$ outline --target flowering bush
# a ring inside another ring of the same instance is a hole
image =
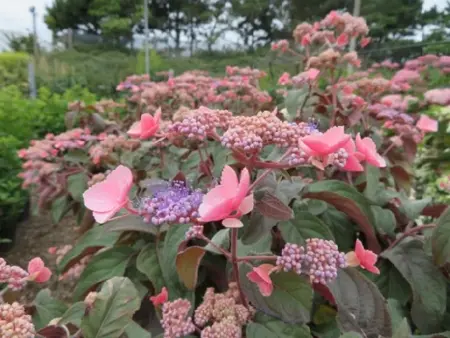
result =
[[[418,147],[427,135],[436,132],[441,124],[424,113],[430,104],[443,103],[428,91],[426,80],[420,73],[445,66],[422,60],[419,68],[412,70],[408,64],[389,79],[374,71],[341,76],[348,64],[358,68],[361,63],[355,52],[345,52],[350,40],[357,38],[362,48],[370,42],[365,20],[332,11],[324,20],[313,24],[301,23],[293,33],[300,46],[291,48],[286,40],[273,45],[275,53],[290,53],[301,59],[305,69],[297,75],[282,74],[279,93],[285,99],[282,107],[266,107],[271,97],[258,89],[258,80],[263,74],[256,69],[228,67],[225,79],[214,79],[200,72],[168,77],[167,81],[153,82],[146,76],[132,76],[118,86],[118,90],[129,91],[130,115],[76,110],[83,117],[81,127],[37,141],[18,155],[24,159],[23,184],[38,187],[41,207],[50,202],[57,217],[73,208],[79,215],[83,234],[73,246],[49,249],[57,255],[59,273],[79,279],[73,294],[74,303],[70,308],[46,295],[45,303],[57,304],[43,310],[37,305],[34,313],[35,328],[40,336],[111,337],[150,337],[150,332],[165,338],[190,337],[340,337],[410,337],[412,332],[424,335],[448,335],[447,308],[450,214],[445,205],[431,203],[429,198],[414,200],[414,166]]]

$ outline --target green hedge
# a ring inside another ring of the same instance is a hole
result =
[[[24,53],[8,52],[0,53],[0,87],[11,85],[17,85],[21,90],[25,92],[28,87],[28,64],[30,59],[29,55]]]

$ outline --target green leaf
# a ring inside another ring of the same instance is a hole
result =
[[[67,152],[64,156],[64,161],[74,163],[82,164],[86,164],[90,162],[90,158],[88,154],[84,151],[79,149],[75,149]]]
[[[428,197],[420,200],[412,200],[408,198],[405,194],[406,193],[401,193],[399,198],[401,202],[401,206],[400,206],[399,210],[411,220],[416,220],[421,214],[423,210],[426,206],[430,204],[432,198]]]
[[[115,232],[134,231],[148,233],[155,235],[158,231],[159,227],[152,224],[145,223],[140,215],[136,215],[131,214],[121,218],[117,219],[109,222],[103,225],[105,231],[111,232]]]
[[[306,239],[311,238],[320,238],[330,240],[334,240],[333,235],[327,225],[323,222],[317,217],[308,212],[298,212],[294,209],[294,219],[292,220],[279,223],[278,228],[279,228],[284,239],[289,242],[296,243],[300,245],[304,245],[306,243]]]
[[[69,201],[68,196],[64,195],[54,200],[51,206],[51,213],[52,219],[54,223],[59,223],[61,220],[70,209]]]
[[[279,320],[263,315],[257,317],[258,320],[247,325],[246,330],[246,338],[291,338],[293,337],[298,338],[312,338],[308,325],[289,324]]]
[[[202,259],[206,252],[204,248],[197,246],[192,246],[178,252],[175,263],[177,271],[179,277],[186,287],[186,288],[190,290],[194,290],[197,284],[198,274],[198,270]]]
[[[68,191],[71,195],[74,200],[80,202],[82,202],[83,198],[82,196],[85,191],[86,191],[87,187],[88,178],[86,174],[83,172],[78,173],[73,175],[70,175],[67,180],[68,187]]]
[[[242,230],[243,234],[242,233],[241,239],[244,244],[249,245],[258,241],[263,238],[265,234],[270,233],[271,229],[278,223],[278,221],[268,217],[263,216],[261,213],[255,210],[251,214],[248,223],[244,226]]]
[[[440,217],[437,221],[435,230],[434,230],[431,238],[432,244],[432,250],[434,262],[439,266],[442,266],[450,261],[450,207],[448,207],[444,213]]]
[[[291,180],[283,180],[277,185],[274,194],[287,205],[295,198],[298,197],[300,193],[306,185],[300,178],[296,177],[291,177]]]
[[[78,327],[81,325],[81,321],[85,314],[86,306],[83,300],[75,303],[66,311],[58,322],[58,325],[66,325],[70,323]]]
[[[129,338],[150,338],[152,337],[151,333],[142,328],[140,325],[133,321],[132,321],[127,325],[125,329],[125,332],[128,337]]]
[[[356,227],[346,214],[335,209],[336,208],[331,207],[326,210],[320,217],[330,228],[334,236],[336,242],[340,250],[344,252],[353,251],[355,243],[353,234],[357,231]]]
[[[115,277],[106,281],[103,285],[95,300],[95,305],[83,320],[81,326],[82,333],[85,338],[119,338],[124,332],[126,327],[132,322],[132,318],[134,314],[140,307],[140,300],[136,289],[133,284],[128,278],[120,277]]]
[[[348,332],[343,334],[338,338],[363,338],[363,335],[362,337],[359,333],[353,332]]]
[[[312,306],[313,291],[309,282],[305,277],[289,272],[290,273],[283,272],[272,274],[271,277],[274,289],[270,297],[266,297],[262,296],[258,288],[254,283],[250,282],[246,275],[252,270],[248,265],[241,264],[239,269],[240,271],[242,288],[244,293],[252,305],[258,310],[266,314],[279,319],[285,322],[293,324],[295,323],[302,324],[309,322],[310,318],[310,313]]]
[[[230,244],[230,229],[221,229],[211,238],[211,242],[218,246],[219,247],[223,248],[228,251]],[[218,254],[221,254],[221,252],[211,245],[209,244],[207,245],[203,248],[207,251]]]
[[[264,234],[257,241],[247,245],[241,242],[243,241],[239,240],[238,242],[237,251],[238,256],[243,256],[252,255],[270,252],[270,250],[272,242],[272,237],[270,233],[267,232]]]
[[[440,272],[433,264],[430,258],[423,252],[423,243],[418,240],[405,239],[394,247],[383,252],[382,257],[391,261],[393,265],[397,268],[410,285],[413,293],[413,297],[411,309],[411,316],[414,323],[423,333],[430,333],[438,331],[446,309],[446,293],[447,295],[446,281]]]
[[[66,254],[58,265],[58,271],[63,272],[68,264],[74,260],[82,254],[89,248],[94,247],[99,248],[112,246],[116,242],[120,235],[121,234],[115,233],[111,233],[105,232],[105,229],[101,226],[97,226],[87,231],[83,236],[79,238],[75,246]]]
[[[158,292],[165,286],[168,288],[170,299],[191,297],[192,295],[180,281],[175,264],[176,259],[181,242],[185,240],[185,234],[190,225],[184,224],[182,225],[172,225],[167,232],[163,243],[156,247],[155,243],[150,243],[142,249],[137,258],[136,263],[137,269],[148,277]]]
[[[131,247],[114,247],[95,255],[83,271],[73,293],[74,299],[79,299],[93,286],[110,278],[123,275],[130,259],[134,251]]]
[[[375,252],[380,252],[381,248],[376,237],[372,224],[374,224],[375,220],[368,200],[351,186],[343,182],[335,180],[331,180],[327,181],[319,181],[308,186],[308,193],[304,195],[304,197],[322,200],[332,205],[337,209],[345,213],[358,224],[365,235],[370,249]]]
[[[378,337],[378,335],[390,338],[392,334],[391,319],[385,300],[375,284],[365,277],[354,268],[339,269],[338,275],[335,281],[331,282],[328,286],[335,299],[338,309],[338,322],[343,332],[356,332],[361,334],[365,337]]]
[[[364,195],[369,199],[373,201],[377,201],[377,194],[380,189],[380,184],[379,186],[380,178],[380,169],[371,165],[367,164],[366,167],[365,173],[366,179],[366,187],[364,191]]]
[[[39,330],[47,325],[52,319],[60,317],[66,312],[67,306],[62,302],[57,299],[52,297],[49,289],[43,289],[37,294],[33,304],[36,310],[33,316],[33,323],[36,329]]]
[[[411,331],[408,322],[406,318],[404,318],[401,322],[399,326],[395,329],[394,333],[393,338],[410,338],[411,336]]]
[[[325,202],[320,200],[308,199],[300,199],[302,200],[297,200],[294,205],[297,209],[303,211],[307,211],[314,215],[314,216],[318,216],[324,213],[328,208],[328,204]]]
[[[370,274],[370,277],[378,287],[386,299],[396,299],[403,307],[410,300],[411,296],[411,289],[408,283],[399,271],[389,261],[385,260],[381,260],[378,266],[380,270],[380,275]]]
[[[304,101],[308,97],[309,93],[308,94],[308,89],[305,87],[306,88],[289,90],[285,99],[285,106],[289,115],[289,120],[293,120],[296,117],[298,108],[299,110]]]
[[[390,236],[395,236],[395,231],[397,223],[395,216],[392,211],[388,209],[384,209],[379,206],[371,206],[375,221],[375,226],[378,233],[382,234],[386,234]]]
[[[393,328],[396,328],[401,325],[402,322],[408,315],[405,307],[404,309],[401,304],[398,300],[394,299],[390,298],[392,299],[388,299],[388,303],[389,311],[391,315],[391,319]]]

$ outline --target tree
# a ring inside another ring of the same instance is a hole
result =
[[[31,33],[27,35],[18,35],[11,33],[3,33],[4,38],[7,40],[7,44],[9,49],[16,52],[23,52],[27,53],[32,54],[34,50],[34,38],[32,34]]]

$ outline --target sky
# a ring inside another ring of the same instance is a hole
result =
[[[31,6],[35,6],[37,14],[37,30],[40,42],[46,44],[50,44],[51,40],[51,34],[44,22],[45,6],[50,6],[53,0],[0,0],[0,32],[8,32],[20,34],[25,34],[31,31],[32,27],[32,18],[29,9]],[[426,9],[436,5],[440,9],[444,8],[447,0],[424,0],[424,8]]]

